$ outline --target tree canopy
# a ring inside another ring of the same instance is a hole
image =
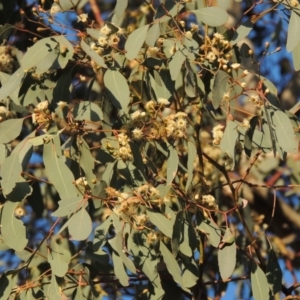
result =
[[[300,185],[299,150],[300,129],[298,96],[300,60],[300,6],[298,0],[267,1],[195,0],[127,1],[42,0],[2,4],[0,32],[0,157],[1,213],[0,257],[2,261],[0,283],[0,299],[97,299],[129,297],[135,299],[219,299],[230,292],[231,283],[235,283],[235,290],[230,299],[297,299],[299,282],[299,189]],[[294,277],[291,283],[283,274],[286,270]]]

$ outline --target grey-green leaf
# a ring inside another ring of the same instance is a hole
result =
[[[77,212],[71,216],[67,223],[68,223],[69,234],[71,235],[71,239],[74,240],[79,241],[84,240],[88,238],[92,231],[92,222],[91,218],[88,213],[84,207],[83,207]]]
[[[197,152],[197,150],[194,142],[188,141],[188,163],[187,161],[188,176],[185,188],[185,191],[187,191],[191,183],[193,178],[194,164],[196,158]]]
[[[292,125],[288,116],[286,113],[280,110],[274,110],[274,112],[272,115],[272,119],[278,143],[282,150],[287,152],[290,153],[296,153],[298,150],[298,142],[295,135],[293,126]]]
[[[264,300],[269,299],[269,286],[267,278],[265,274],[259,266],[254,262],[252,262],[251,269],[251,273],[250,277],[251,281],[252,292],[255,300]]]
[[[227,73],[221,70],[219,70],[216,75],[214,80],[212,92],[212,102],[214,109],[218,109],[221,103],[225,93],[227,92],[228,83],[228,79],[231,77]]]
[[[195,14],[198,19],[198,21],[200,21],[210,26],[215,27],[220,26],[226,23],[228,19],[228,15],[226,11],[225,10],[218,7],[212,6],[210,7],[206,7],[191,11]]]
[[[18,137],[22,129],[24,119],[10,119],[8,120],[6,120],[0,123],[0,139],[1,143],[8,143]]]
[[[137,58],[139,52],[146,38],[147,33],[149,26],[150,25],[144,25],[133,31],[129,36],[126,42],[125,43],[125,47],[126,53],[125,55],[127,59],[132,60],[136,58]]]
[[[43,153],[44,162],[47,174],[50,181],[55,187],[60,195],[61,199],[66,198],[72,198],[78,196],[79,192],[73,183],[74,177],[70,169],[66,165],[61,155],[61,150],[55,147],[55,139],[52,139],[50,142],[44,145],[44,155]]]
[[[188,292],[190,292],[185,286],[181,274],[181,270],[176,260],[172,254],[168,249],[163,242],[162,240],[160,243],[160,248],[159,248],[162,255],[164,261],[170,274],[171,274],[175,282],[180,285],[182,289]]]
[[[300,41],[299,29],[300,27],[300,18],[299,14],[292,10],[290,19],[289,24],[287,38],[287,43],[286,45],[287,51],[291,52],[297,46]]]
[[[219,269],[221,276],[222,279],[225,280],[229,278],[232,274],[235,268],[236,262],[236,245],[234,241],[233,243],[229,244],[224,244],[226,245],[222,248],[218,250],[218,261]]]
[[[157,227],[163,234],[170,238],[172,237],[172,222],[169,220],[159,212],[156,212],[150,209],[147,209],[147,214],[151,223]]]
[[[10,201],[6,201],[3,208],[1,220],[2,227],[1,230],[3,239],[5,244],[16,251],[21,251],[26,247],[28,240],[26,237],[26,229],[23,224],[23,222],[15,217],[15,211],[19,204]]]
[[[224,134],[221,140],[220,147],[222,151],[228,154],[228,155],[233,161],[232,169],[234,168],[235,162],[235,148],[237,139],[239,134],[237,128],[237,124],[234,122],[230,120],[227,123]]]
[[[107,70],[105,73],[104,78],[104,82],[105,86],[109,92],[110,92],[113,97],[112,101],[113,101],[114,105],[116,103],[120,106],[117,108],[122,108],[125,113],[129,112],[128,111],[128,105],[130,101],[130,91],[128,85],[128,84],[125,78],[120,72],[111,70]]]
[[[59,277],[63,277],[66,273],[68,270],[68,266],[70,262],[71,258],[71,255],[69,251],[62,246],[57,243],[56,241],[52,240],[50,246],[48,254],[48,262],[50,263],[53,274]]]
[[[123,262],[120,256],[115,253],[117,252],[113,251],[112,253],[112,257],[114,269],[114,272],[115,274],[122,286],[128,286],[129,284],[129,276],[128,276],[124,267]]]
[[[219,246],[221,238],[221,231],[217,225],[212,221],[210,221],[211,220],[207,219],[203,221],[202,221],[198,227],[196,228],[202,231],[206,234],[208,239],[212,246],[217,248]]]
[[[181,70],[181,68],[186,58],[186,57],[181,50],[177,50],[175,54],[173,55],[171,60],[169,64],[169,68],[171,76],[171,78],[174,82],[176,80]]]
[[[173,146],[169,145],[169,155],[167,161],[167,185],[170,185],[175,177],[176,176],[179,162],[178,154],[176,149]]]

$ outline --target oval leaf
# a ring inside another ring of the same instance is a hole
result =
[[[6,245],[15,250],[15,251],[19,251],[23,250],[26,246],[28,241],[26,237],[26,229],[22,221],[15,217],[15,211],[19,204],[20,203],[15,203],[10,201],[6,201],[4,205],[2,213],[1,222],[2,226],[1,230],[3,239]]]
[[[199,21],[200,21],[210,26],[215,27],[220,26],[226,23],[228,19],[228,15],[226,11],[218,7],[206,7],[195,10],[191,11],[195,14]]]
[[[8,119],[10,120],[6,120],[0,123],[0,140],[3,144],[11,142],[13,140],[18,137],[22,129],[23,123],[23,119]]]
[[[236,263],[236,245],[234,241],[232,244],[226,245],[221,249],[218,250],[218,262],[220,274],[222,279],[225,280],[229,278],[232,274],[234,270]]]
[[[169,150],[169,155],[167,161],[167,184],[165,185],[170,185],[175,177],[177,172],[179,161],[178,154],[176,150],[173,146],[170,145]]]
[[[170,238],[172,237],[172,222],[169,220],[159,212],[155,212],[150,210],[151,209],[147,209],[147,214],[151,223],[157,227],[163,234]]]
[[[287,51],[291,52],[298,44],[300,41],[299,29],[300,27],[300,16],[294,11],[292,11],[289,23],[287,38],[287,43],[286,45]]]
[[[264,300],[269,299],[269,286],[267,278],[265,274],[259,266],[252,262],[251,271],[251,276],[250,276],[253,295],[255,300]]]
[[[128,105],[130,101],[130,91],[128,85],[128,84],[125,78],[121,73],[117,71],[107,70],[105,73],[104,78],[104,82],[105,86],[110,93],[113,98],[111,99],[113,103],[117,108],[122,108],[126,114],[128,110]]]
[[[70,218],[67,223],[68,223],[69,234],[71,235],[71,239],[74,240],[81,241],[79,240],[84,240],[88,238],[92,231],[92,223],[91,218],[87,212],[85,208],[83,208],[77,212],[73,215]]]
[[[125,55],[127,59],[132,60],[136,58],[145,40],[149,26],[150,25],[144,25],[133,31],[129,36],[125,44],[126,55]]]

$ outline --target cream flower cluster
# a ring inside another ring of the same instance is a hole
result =
[[[171,137],[176,139],[185,137],[185,134],[187,126],[187,120],[186,118],[187,114],[183,112],[177,112],[179,113],[169,115],[166,119],[165,117],[166,129],[167,137]]]
[[[119,148],[116,154],[116,156],[120,158],[125,161],[132,160],[133,158],[131,150],[129,143],[129,138],[126,134],[122,133],[119,133],[118,136]]]
[[[8,74],[12,74],[14,71],[15,67],[14,50],[12,47],[8,46],[0,46],[0,72],[3,72]]]
[[[212,131],[213,139],[213,145],[220,145],[220,143],[224,133],[223,128],[224,130],[224,126],[219,124],[220,125],[215,126]]]

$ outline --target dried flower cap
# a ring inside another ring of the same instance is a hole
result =
[[[106,25],[105,25],[100,29],[100,33],[104,35],[109,35],[111,33],[111,29]]]
[[[44,110],[48,109],[49,103],[46,99],[45,101],[43,101],[39,103],[38,103],[37,107],[36,107],[38,111],[46,111]]]
[[[158,98],[157,101],[158,103],[164,106],[166,106],[170,104],[170,103],[167,99],[163,98]]]
[[[86,14],[79,14],[81,15],[77,16],[77,22],[80,22],[87,23],[88,19],[88,15]]]

